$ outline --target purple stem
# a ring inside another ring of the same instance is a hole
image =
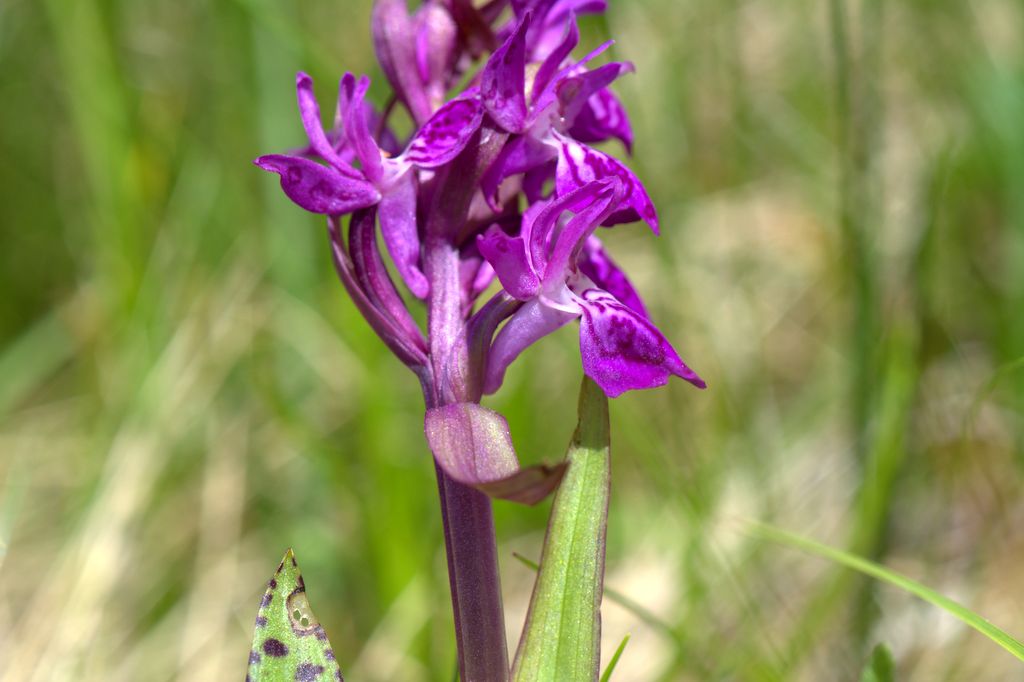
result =
[[[492,509],[490,500],[484,493],[452,480],[435,464],[444,525],[450,584],[458,649],[460,679],[469,682],[505,682],[510,677]]]
[[[510,675],[505,632],[496,541],[491,502],[485,494],[451,479],[435,464],[443,519],[461,679],[465,682],[505,682]],[[466,362],[467,358],[453,356],[466,354],[466,346],[457,342],[464,326],[461,311],[461,288],[458,250],[442,235],[428,235],[425,246],[426,273],[431,285],[428,307],[428,322],[434,378],[445,376],[445,369]],[[428,408],[467,400],[459,383],[442,388],[436,379],[430,391],[424,393]]]
[[[470,360],[460,272],[460,254],[455,238],[466,221],[472,196],[484,171],[494,161],[508,135],[485,124],[466,148],[438,179],[429,206],[425,228],[423,257],[424,271],[429,282],[428,309],[429,358],[432,380],[423,384],[427,409],[453,403],[473,401],[472,388],[463,371],[468,369]],[[454,481],[435,465],[443,520],[461,680],[465,682],[507,682],[510,676],[495,533],[491,501],[484,493]]]

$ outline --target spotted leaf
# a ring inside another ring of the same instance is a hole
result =
[[[304,582],[291,549],[289,549],[269,582],[259,607],[245,682],[343,682],[343,677],[325,632],[310,607],[306,594]]]

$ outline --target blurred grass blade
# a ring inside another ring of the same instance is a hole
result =
[[[300,680],[342,680],[342,676],[326,634],[310,607],[305,591],[305,585],[292,550],[289,548],[269,583],[258,610],[246,682],[292,682]]]
[[[832,561],[863,574],[898,587],[953,615],[965,624],[973,628],[1004,648],[1019,659],[1024,661],[1024,644],[981,616],[948,598],[917,582],[871,561],[766,524],[754,523],[751,528],[754,535],[765,540],[793,547]]]
[[[879,644],[874,647],[871,658],[861,675],[860,682],[894,682],[894,664],[892,656],[888,648],[881,644]]]
[[[579,423],[567,456],[568,468],[554,500],[538,573],[523,633],[513,666],[513,681],[541,682],[565,680],[594,680],[598,679],[600,660],[600,608],[602,593],[610,475],[609,428],[607,398],[596,384],[584,377],[579,400]]]
[[[74,343],[61,318],[61,309],[57,309],[43,317],[0,351],[0,375],[5,379],[0,386],[0,415],[12,410],[23,397],[37,387],[74,354]]]
[[[614,653],[609,663],[601,677],[599,682],[609,682],[614,671],[619,661],[624,650],[630,639],[630,635],[626,634]]]

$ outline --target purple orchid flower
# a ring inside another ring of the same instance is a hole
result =
[[[540,171],[541,176],[530,179],[540,185],[554,167],[557,195],[566,194],[597,179],[613,175],[622,181],[625,193],[622,206],[604,219],[605,226],[642,220],[658,233],[658,218],[653,203],[639,179],[618,160],[571,137],[574,130],[590,141],[599,141],[609,136],[619,137],[629,149],[632,143],[632,132],[622,107],[606,87],[619,76],[633,70],[632,64],[613,62],[592,70],[585,66],[611,44],[606,43],[579,61],[565,64],[565,60],[578,43],[579,35],[574,16],[570,14],[563,40],[538,67],[528,96],[526,86],[527,37],[532,17],[527,12],[516,29],[488,62],[481,77],[481,96],[488,114],[504,129],[515,135],[483,180],[484,195],[495,204],[499,185],[510,176]]]
[[[528,14],[533,18],[525,37],[526,44],[527,62],[539,64],[547,62],[552,55],[566,56],[567,37],[576,36],[575,17],[584,14],[600,14],[607,10],[607,0],[517,0],[512,3],[517,21],[524,19]],[[603,87],[587,99],[571,127],[570,133],[572,138],[585,143],[594,143],[616,138],[622,142],[628,152],[632,151],[633,135],[627,113],[616,95],[607,87]],[[514,22],[500,34],[506,41],[514,32],[518,23]],[[574,41],[568,49],[576,45]]]
[[[492,266],[507,293],[524,303],[493,340],[487,362],[484,392],[491,393],[500,388],[506,368],[527,347],[575,318],[580,318],[580,345],[584,371],[612,398],[626,391],[664,385],[672,374],[703,388],[705,384],[679,357],[674,348],[648,319],[635,291],[615,265],[591,244],[587,268],[628,300],[624,302],[594,282],[580,266],[580,257],[596,227],[614,213],[624,198],[625,189],[620,179],[613,175],[586,184],[545,203],[535,204],[523,221],[522,234],[512,237],[496,226],[478,238],[478,248]],[[565,213],[573,214],[568,220],[562,220]]]
[[[425,298],[430,288],[420,266],[420,242],[416,220],[416,178],[413,169],[431,170],[447,164],[464,149],[481,125],[483,113],[480,103],[474,98],[455,99],[441,107],[419,130],[400,156],[392,158],[382,150],[369,131],[364,101],[370,80],[364,76],[357,81],[352,74],[346,74],[340,83],[338,103],[339,118],[344,122],[343,154],[331,143],[323,129],[311,77],[299,72],[296,83],[300,114],[312,151],[329,165],[324,166],[302,156],[268,155],[254,160],[257,166],[280,175],[282,188],[291,200],[310,212],[338,216],[377,204],[384,241],[402,278],[415,296]],[[346,156],[361,162],[358,171],[346,160]]]
[[[509,672],[490,496],[534,504],[555,489],[566,465],[520,467],[505,417],[481,405],[482,396],[499,388],[509,364],[529,345],[569,322],[578,319],[582,369],[610,396],[664,384],[674,375],[702,388],[704,384],[654,325],[636,289],[594,235],[598,227],[643,220],[657,234],[658,215],[644,185],[627,166],[590,145],[617,138],[630,153],[634,136],[626,111],[609,86],[634,68],[628,61],[591,66],[610,41],[577,61],[571,55],[580,41],[575,15],[605,11],[608,0],[424,0],[410,13],[406,0],[373,0],[372,25],[374,49],[393,94],[380,114],[366,100],[370,79],[347,74],[341,79],[332,129],[325,132],[309,75],[298,73],[296,84],[299,112],[309,144],[302,150],[258,157],[255,164],[278,175],[284,193],[303,209],[326,216],[332,258],[341,282],[372,329],[421,382],[425,404],[424,431],[437,468],[458,641],[460,679],[507,680]],[[387,125],[397,103],[408,110],[416,131],[400,143]],[[423,330],[389,273],[393,267],[413,295],[425,303],[427,324]],[[497,279],[503,288],[481,306],[479,298]],[[449,94],[458,83],[468,83],[459,93]],[[386,263],[379,239],[393,264]]]

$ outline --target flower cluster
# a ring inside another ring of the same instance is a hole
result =
[[[395,95],[382,112],[365,100],[370,79],[347,74],[341,79],[332,128],[325,131],[310,77],[300,72],[296,81],[299,109],[309,146],[294,152],[259,157],[255,164],[278,175],[285,194],[303,209],[327,216],[334,256],[340,277],[364,315],[391,350],[421,377],[430,407],[479,402],[481,395],[498,390],[508,366],[525,348],[562,326],[578,318],[583,369],[609,396],[662,385],[674,374],[702,388],[704,384],[651,322],[639,295],[596,237],[597,228],[642,221],[658,233],[658,214],[643,184],[625,164],[590,145],[616,139],[630,152],[634,135],[623,105],[608,86],[634,68],[624,61],[593,65],[610,41],[577,60],[572,55],[579,41],[576,14],[604,12],[606,0],[493,0],[478,8],[469,0],[427,0],[411,15],[404,0],[377,0],[373,12],[374,47]],[[428,333],[419,328],[389,274],[377,242],[377,224],[393,268],[412,296],[428,303]],[[391,131],[388,115],[399,103],[407,109],[417,129],[403,144]],[[481,306],[477,301],[496,279],[502,289]],[[341,216],[351,215],[346,239]]]

